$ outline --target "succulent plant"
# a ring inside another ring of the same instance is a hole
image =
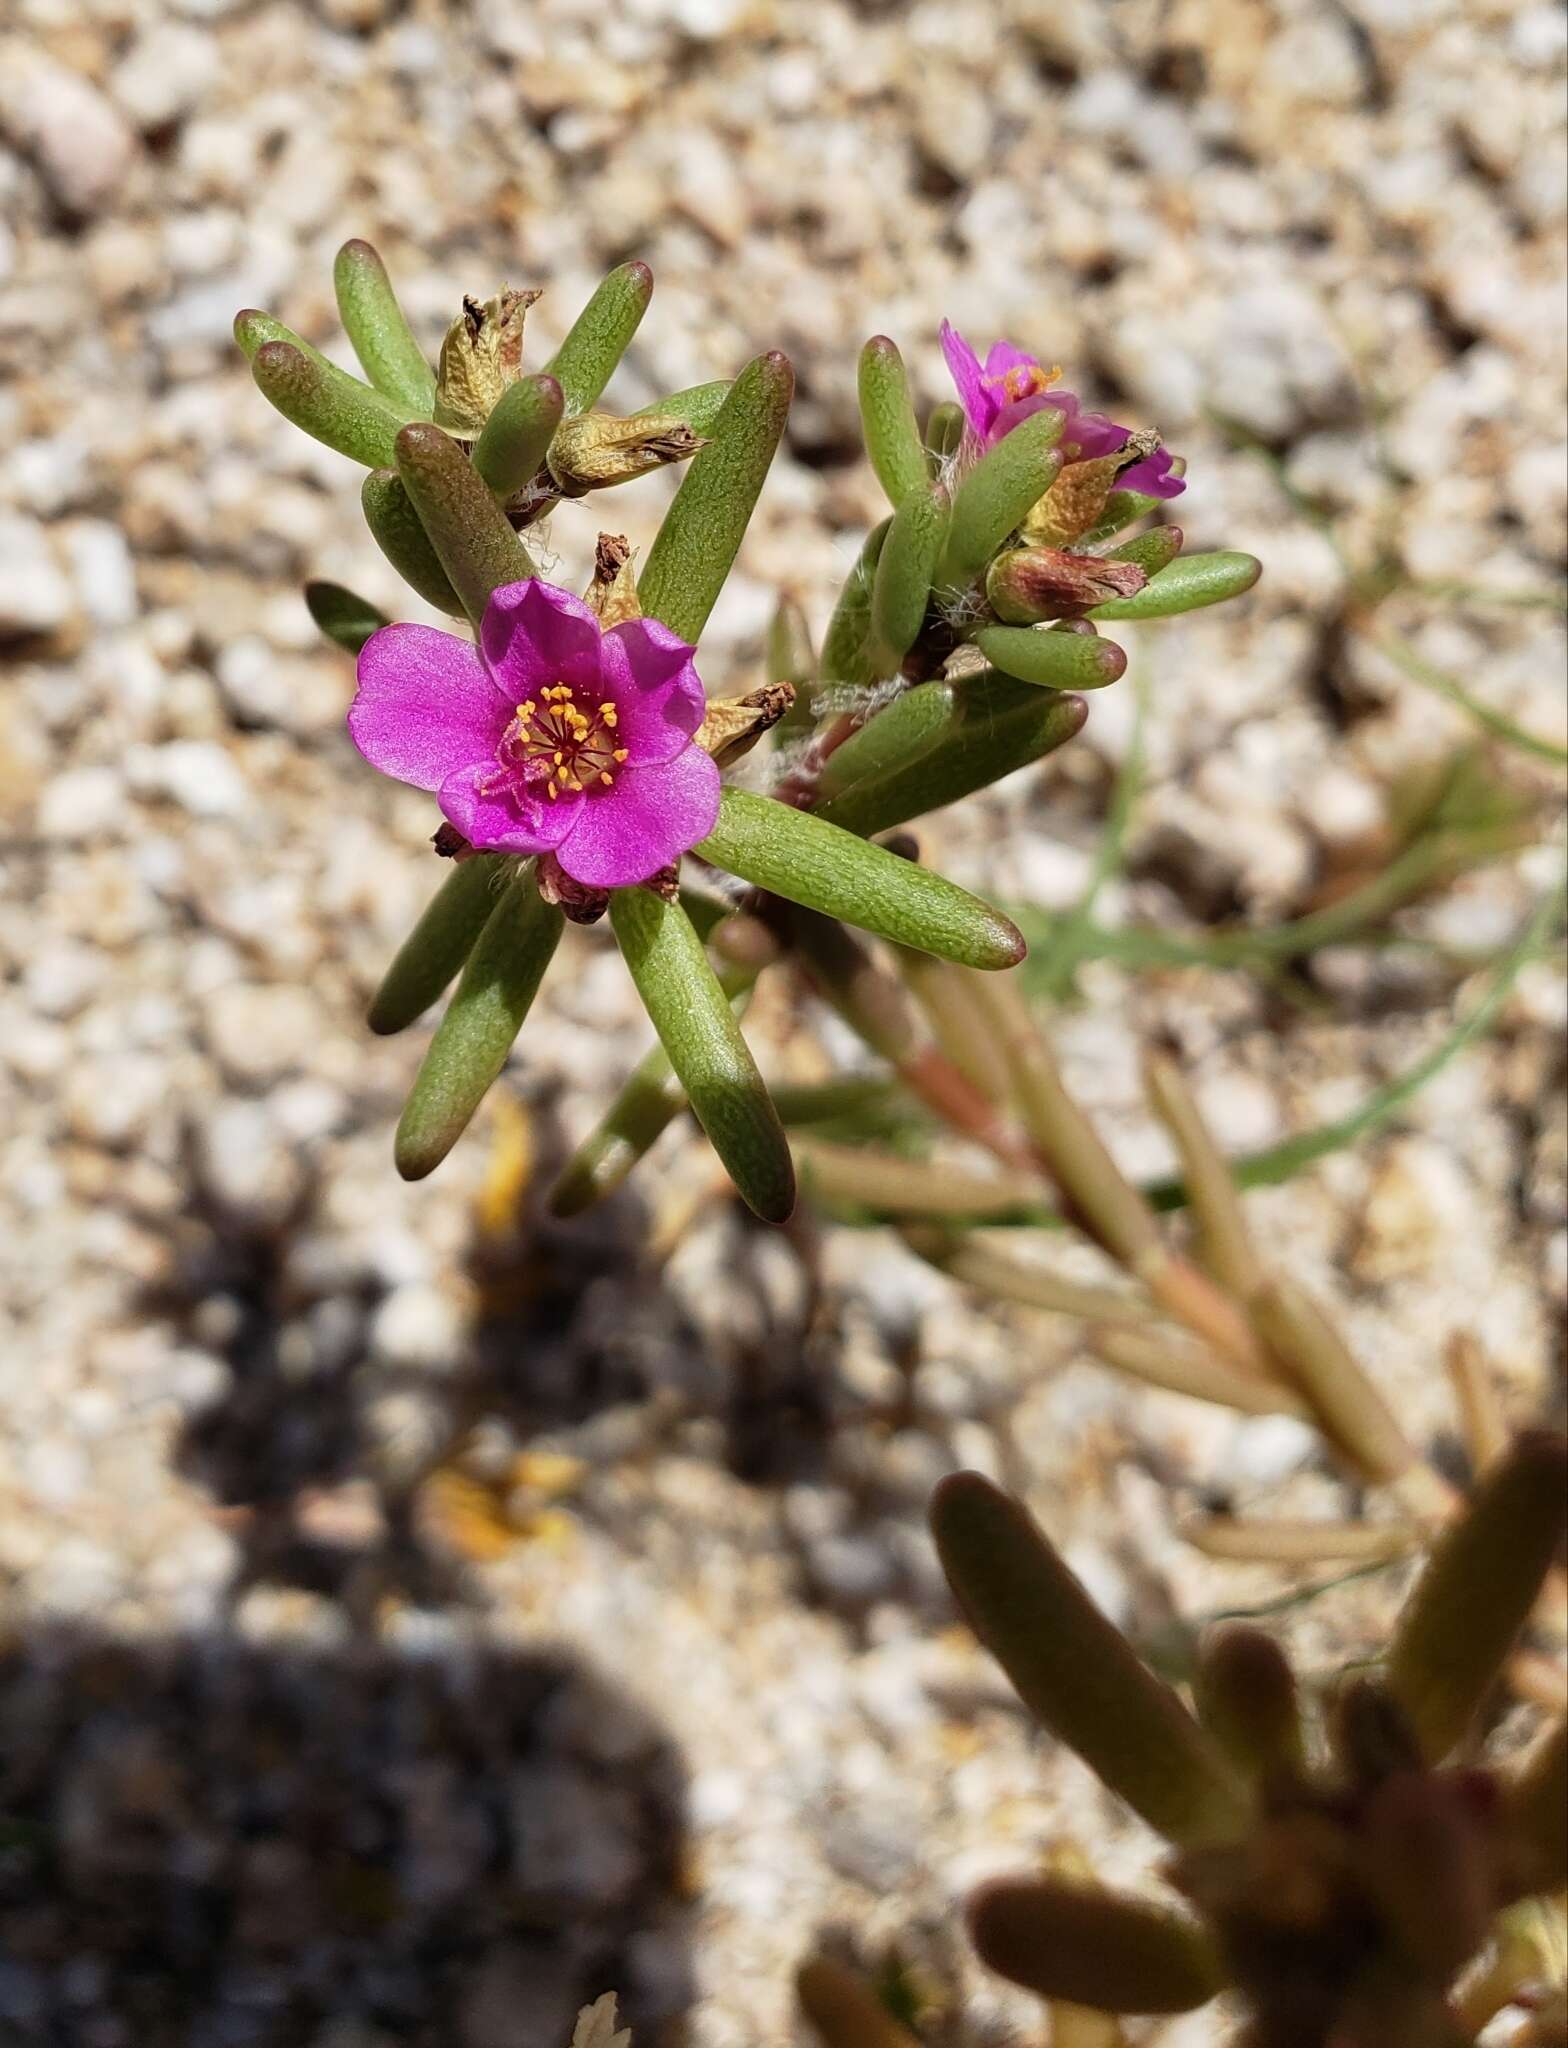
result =
[[[470,628],[476,640],[385,621],[374,607],[334,583],[308,588],[316,623],[360,659],[350,734],[372,765],[434,794],[445,820],[434,843],[455,865],[391,967],[369,1013],[373,1030],[402,1030],[458,981],[398,1127],[397,1165],[413,1179],[440,1164],[505,1064],[567,922],[606,915],[661,1041],[564,1173],[556,1205],[578,1209],[616,1187],[675,1115],[689,1104],[742,1195],[763,1218],[783,1220],[794,1201],[794,1170],[783,1123],[735,1019],[761,968],[785,954],[884,1046],[898,1021],[871,1017],[877,974],[849,926],[918,957],[994,972],[1017,963],[1025,944],[1010,919],[875,837],[1041,758],[1081,728],[1086,690],[1116,681],[1126,658],[1095,621],[1164,617],[1250,588],[1259,564],[1233,552],[1183,557],[1175,526],[1115,546],[1119,533],[1182,489],[1180,466],[1158,442],[1083,409],[1032,357],[999,343],[984,365],[944,329],[961,402],[938,404],[921,432],[898,349],[879,336],[862,352],[860,391],[868,452],[894,506],[849,573],[817,660],[798,612],[781,606],[764,687],[710,700],[698,672],[695,648],[736,555],[787,417],[794,375],[777,351],[621,419],[598,403],[653,291],[648,266],[629,262],[606,278],[543,370],[523,366],[530,289],[465,301],[432,368],[408,328],[375,250],[356,240],[340,251],[335,274],[340,314],[369,381],[354,378],[265,313],[241,313],[235,328],[261,392],[296,425],[368,469],[361,501],[378,546],[420,597]],[[637,575],[623,540],[602,534],[583,599],[544,579],[523,537],[561,501],[621,485],[673,462],[690,466]],[[722,779],[771,727],[780,739],[762,794]],[[946,1063],[926,1078],[952,1098]]]
[[[931,1508],[938,1551],[961,1608],[1039,1724],[1077,1754],[1171,1846],[1163,1870],[1175,1894],[1162,1902],[1049,1869],[994,1880],[968,1902],[969,1931],[984,1964],[1049,2000],[1099,2014],[1177,2013],[1229,1998],[1252,2048],[1460,2048],[1510,2002],[1550,2001],[1538,1946],[1520,1938],[1521,1905],[1568,1883],[1568,1745],[1559,1719],[1520,1757],[1492,1761],[1478,1747],[1488,1701],[1560,1549],[1568,1516],[1568,1442],[1539,1432],[1521,1438],[1498,1460],[1433,1550],[1376,1666],[1351,1668],[1324,1690],[1303,1686],[1275,1641],[1252,1625],[1223,1625],[1202,1642],[1191,1707],[1152,1671],[1100,1612],[1021,1505],[972,1471],[944,1480]]]

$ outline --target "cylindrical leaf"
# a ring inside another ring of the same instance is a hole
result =
[[[1149,620],[1196,610],[1242,594],[1256,583],[1263,567],[1256,557],[1239,551],[1223,550],[1177,557],[1133,596],[1107,601],[1087,615],[1096,620]]]
[[[539,897],[531,862],[507,887],[484,925],[422,1065],[396,1130],[395,1158],[399,1173],[408,1181],[425,1177],[446,1157],[501,1071],[559,941],[564,922],[561,911]]]
[[[671,1123],[688,1107],[686,1094],[661,1043],[654,1045],[624,1083],[609,1108],[564,1167],[549,1197],[552,1213],[564,1217],[581,1213],[618,1189]],[[756,971],[723,967],[718,972],[719,984],[741,1012]]]
[[[1438,1760],[1462,1741],[1495,1682],[1524,1625],[1562,1541],[1568,1510],[1568,1440],[1540,1431],[1522,1437],[1482,1481],[1468,1509],[1444,1532],[1399,1620],[1388,1657],[1387,1684],[1408,1715],[1427,1757]]]
[[[454,864],[390,965],[369,1007],[368,1020],[371,1030],[380,1035],[395,1034],[414,1022],[441,994],[466,961],[496,904],[505,862],[500,856],[476,855]]]
[[[1152,578],[1160,573],[1180,554],[1184,539],[1183,529],[1176,525],[1162,524],[1139,536],[1108,551],[1106,560],[1131,563],[1142,569],[1147,577]]]
[[[852,1972],[829,1958],[816,1957],[801,1965],[796,1980],[801,2009],[825,2048],[919,2048],[916,2038],[889,2016],[872,1994]]]
[[[942,877],[793,807],[743,791],[725,789],[716,828],[695,850],[718,866],[784,898],[896,942],[977,968],[998,969],[1017,964],[1026,950],[1022,937],[1009,919]]]
[[[336,296],[344,328],[373,387],[420,416],[430,416],[435,402],[435,373],[413,335],[400,308],[382,258],[368,242],[354,238],[340,248],[333,268]]]
[[[1247,1823],[1247,1803],[1221,1753],[1187,1712],[1173,1691],[1152,1673],[1094,1604],[1020,1504],[973,1471],[944,1478],[932,1499],[931,1517],[938,1550],[952,1588],[974,1631],[1000,1663],[1026,1706],[1044,1726],[1088,1763],[1104,1783],[1169,1840],[1188,1847],[1236,1838]],[[1043,1987],[1081,2003],[1097,2002],[1066,1985]]]
[[[1320,1428],[1365,1477],[1386,1484],[1397,1480],[1414,1462],[1414,1453],[1390,1407],[1360,1366],[1323,1310],[1296,1282],[1276,1276],[1259,1289],[1249,1306],[1252,1324],[1285,1375],[1304,1395]]]
[[[1143,1069],[1146,1095],[1176,1145],[1189,1202],[1197,1225],[1199,1250],[1203,1266],[1228,1293],[1245,1304],[1264,1282],[1263,1268],[1253,1243],[1234,1174],[1208,1128],[1180,1065],[1165,1053],[1153,1049],[1145,1054]]]
[[[975,645],[995,668],[1022,681],[1054,690],[1083,690],[1103,687],[1117,681],[1126,670],[1126,654],[1115,642],[1087,634],[1002,625],[983,628],[975,635]]]
[[[765,658],[768,681],[788,683],[800,694],[816,679],[816,662],[808,623],[799,604],[789,597],[781,597],[769,626]]]
[[[843,585],[824,639],[820,663],[821,680],[863,686],[876,676],[876,662],[871,636],[871,608],[875,574],[892,525],[889,518],[872,529]]]
[[[841,1144],[813,1136],[798,1135],[794,1146],[804,1187],[825,1203],[887,1216],[911,1216],[923,1219],[959,1217],[974,1221],[1026,1217],[1039,1212],[1039,1188],[1031,1176],[1002,1170],[982,1171],[950,1163],[921,1160],[859,1144]]]
[[[793,389],[793,372],[787,358],[775,350],[752,360],[736,379],[714,423],[708,443],[692,460],[649,553],[638,585],[644,613],[657,618],[690,644],[698,639],[732,565],[785,425]]]
[[[639,994],[700,1123],[742,1197],[765,1220],[782,1223],[792,1211],[795,1197],[794,1172],[784,1131],[761,1077],[694,927],[680,905],[666,903],[647,888],[626,888],[611,894],[611,923]]]
[[[957,454],[962,442],[966,426],[966,421],[962,406],[952,400],[935,405],[928,416],[925,433],[925,444],[929,453],[936,461],[938,467]]]
[[[1028,1877],[995,1881],[974,1895],[968,1906],[969,1929],[978,1955],[987,1967],[1042,1996],[1063,1999],[1102,2011],[1155,2014],[1181,2013],[1203,2005],[1226,1987],[1226,1974],[1210,1941],[1196,1923],[1129,1895],[1053,1877]]]
[[[320,357],[308,354],[291,342],[267,341],[250,360],[254,382],[270,403],[296,426],[339,453],[372,468],[389,466],[395,459],[396,436],[411,414]]]
[[[362,509],[370,532],[394,569],[426,602],[456,618],[466,614],[396,469],[375,469],[365,477],[361,492]]]
[[[424,423],[406,426],[396,439],[396,464],[406,492],[465,611],[476,626],[480,623],[493,590],[539,575],[536,565],[506,519],[504,512],[457,442],[440,428]]]
[[[473,449],[473,465],[486,484],[503,499],[522,489],[539,471],[563,413],[563,389],[553,376],[541,374],[521,378],[510,384],[496,404]]]
[[[913,494],[926,492],[928,472],[925,453],[910,396],[905,366],[896,345],[884,335],[867,340],[860,354],[858,378],[859,400],[866,450],[877,476],[895,509]]]
[[[955,495],[948,540],[937,578],[939,585],[963,589],[973,582],[1051,484],[1062,463],[1056,449],[1065,419],[1061,410],[1048,405],[1006,434],[967,474]]]
[[[875,834],[961,799],[1053,751],[1080,731],[1089,711],[1084,698],[1045,692],[989,671],[957,685],[963,700],[963,715],[955,728],[904,766],[864,778],[820,806],[818,815],[857,834]]]
[[[644,415],[651,414],[683,422],[703,437],[709,435],[716,424],[724,402],[733,386],[730,379],[719,379],[668,394],[642,409]]]
[[[1200,1644],[1194,1694],[1201,1723],[1241,1774],[1249,1780],[1266,1779],[1285,1771],[1300,1772],[1305,1764],[1305,1747],[1294,1674],[1281,1648],[1260,1629],[1234,1623],[1211,1630]]]
[[[598,400],[635,332],[652,297],[653,275],[646,262],[632,261],[610,272],[593,293],[547,367],[561,387],[568,416],[585,411]]]
[[[874,575],[871,614],[873,661],[878,672],[894,674],[921,632],[930,599],[933,572],[946,535],[949,507],[944,488],[922,483],[918,490],[906,496],[895,513]]]
[[[326,580],[312,580],[305,585],[304,594],[307,607],[314,622],[328,641],[356,655],[372,634],[388,623],[386,616],[374,605],[346,587]]]
[[[952,683],[937,679],[905,691],[873,716],[824,761],[818,780],[819,796],[825,801],[866,778],[885,775],[909,765],[956,730],[962,715],[962,700]]]

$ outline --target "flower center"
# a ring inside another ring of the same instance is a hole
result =
[[[496,750],[496,772],[480,786],[486,796],[523,788],[536,795],[540,784],[548,800],[612,786],[618,769],[628,758],[628,749],[616,745],[618,714],[614,701],[584,704],[574,686],[559,681],[519,705]]]
[[[999,375],[988,376],[984,380],[988,385],[999,386],[1008,401],[1015,402],[1029,398],[1047,390],[1059,380],[1063,373],[1059,365],[1048,370],[1038,364],[1014,365]]]

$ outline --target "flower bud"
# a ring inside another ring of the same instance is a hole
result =
[[[567,497],[582,497],[587,491],[628,481],[671,463],[686,460],[706,443],[686,422],[653,412],[622,418],[605,412],[591,411],[561,423],[550,446],[547,464],[560,492]]]
[[[1020,626],[1046,620],[1073,618],[1114,597],[1131,596],[1147,582],[1146,572],[1135,563],[1073,553],[1051,545],[1011,550],[995,559],[987,575],[987,596],[999,619]]]
[[[545,903],[559,907],[567,920],[579,925],[592,925],[602,918],[609,906],[609,891],[580,883],[563,869],[553,851],[539,857],[537,870],[538,894]]]
[[[1115,452],[1066,465],[1023,523],[1022,534],[1027,543],[1051,546],[1070,546],[1099,522],[1119,476],[1143,463],[1162,447],[1161,437],[1154,429],[1132,432]]]
[[[451,325],[440,349],[434,417],[437,424],[463,439],[477,438],[502,394],[521,374],[524,324],[527,311],[541,294],[538,289],[516,290],[509,288],[483,303],[465,296],[463,313]]]

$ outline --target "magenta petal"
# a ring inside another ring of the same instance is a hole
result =
[[[557,846],[571,829],[586,801],[580,794],[563,794],[553,801],[521,791],[484,795],[479,785],[495,777],[498,769],[492,757],[459,769],[441,784],[437,800],[445,817],[477,848],[522,853],[540,852]]]
[[[601,629],[595,616],[580,599],[536,577],[498,588],[491,596],[481,625],[480,646],[497,682],[514,705],[536,690],[563,681],[592,691],[598,680]]]
[[[646,618],[623,622],[604,635],[600,673],[607,698],[614,701],[618,712],[617,740],[628,752],[630,766],[666,762],[679,753],[699,727],[707,710],[704,688],[692,662],[693,649],[660,622]]]
[[[481,757],[488,762],[509,719],[509,710],[471,644],[436,629],[414,624],[393,624],[374,633],[361,650],[358,662],[358,688],[347,718],[351,738],[362,755],[381,772],[425,790],[435,790],[457,770]]]
[[[1012,369],[1037,369],[1041,367],[1038,358],[1004,340],[994,342],[988,353],[984,368],[987,379],[999,379]]]
[[[1185,479],[1171,474],[1172,457],[1163,447],[1119,474],[1117,481],[1120,488],[1167,500],[1182,494],[1186,488]]]
[[[566,873],[587,887],[614,888],[640,883],[677,859],[711,831],[719,810],[720,776],[714,761],[702,748],[690,744],[679,756],[662,764],[623,769],[612,788],[584,802],[572,833],[558,848],[558,858]]]
[[[985,373],[975,352],[951,324],[944,320],[939,331],[940,346],[953,379],[970,428],[980,437],[986,437],[997,410],[997,401],[985,383]]]
[[[1129,430],[1100,413],[1075,411],[1064,430],[1063,441],[1075,451],[1072,459],[1088,461],[1117,452],[1130,439]]]

